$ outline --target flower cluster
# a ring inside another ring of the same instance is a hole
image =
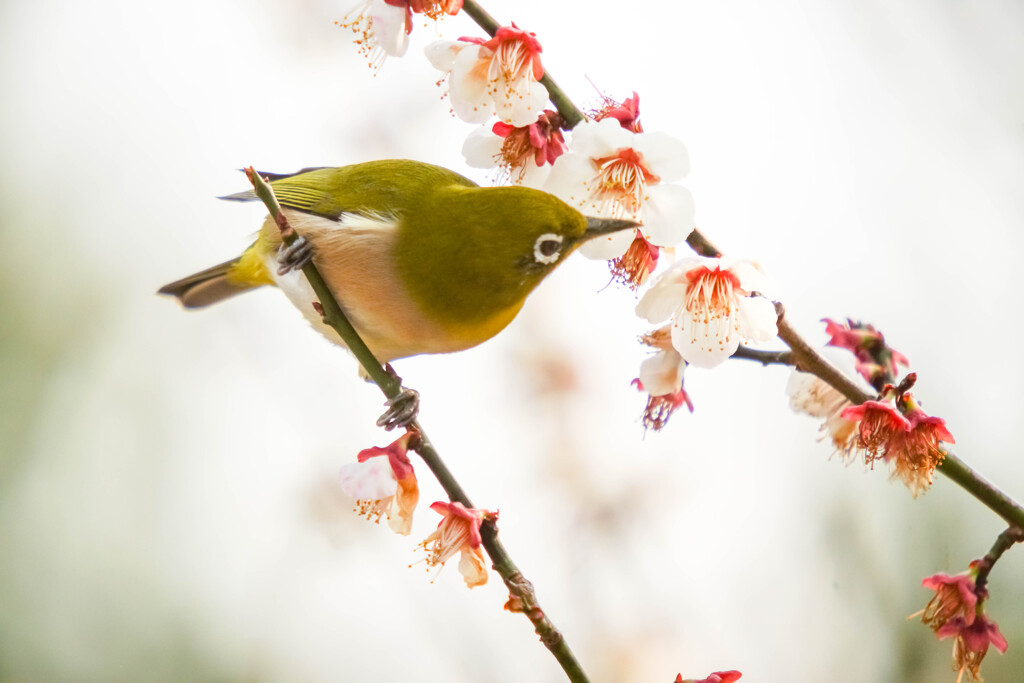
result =
[[[986,616],[984,606],[988,591],[976,585],[980,563],[972,562],[968,571],[953,577],[942,573],[923,579],[922,585],[936,593],[922,613],[922,622],[931,627],[939,640],[954,638],[953,657],[953,668],[959,671],[961,676],[966,672],[974,680],[981,680],[979,668],[991,644],[1002,654],[1007,650],[1007,642],[995,622]]]
[[[357,462],[344,465],[339,475],[341,489],[356,500],[356,512],[379,524],[380,518],[386,518],[390,528],[398,534],[409,535],[411,531],[413,514],[419,495],[416,477],[407,453],[410,448],[415,448],[419,433],[413,430],[409,430],[389,446],[364,449],[357,456]],[[469,587],[483,585],[488,579],[483,555],[480,525],[485,518],[496,518],[496,513],[465,507],[459,503],[435,502],[429,507],[443,517],[436,530],[418,545],[428,553],[425,561],[428,567],[441,566],[456,553],[462,553],[459,569]]]

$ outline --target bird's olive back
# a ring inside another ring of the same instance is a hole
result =
[[[486,319],[501,311],[518,306],[540,281],[576,248],[586,229],[586,219],[577,211],[552,195],[533,189],[518,187],[482,188],[450,185],[431,192],[422,209],[403,218],[396,247],[397,267],[419,304],[437,319],[463,323]]]

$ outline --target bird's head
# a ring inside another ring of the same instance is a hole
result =
[[[407,254],[434,254],[430,259],[416,258],[417,279],[432,303],[464,319],[487,316],[493,311],[519,305],[538,284],[584,242],[636,227],[635,221],[587,217],[561,200],[543,191],[516,186],[489,188],[452,188],[450,192],[440,193],[421,218],[408,225],[402,241]]]

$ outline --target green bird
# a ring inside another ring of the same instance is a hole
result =
[[[314,307],[315,295],[299,268],[309,256],[371,351],[383,362],[419,354],[456,352],[480,344],[504,329],[521,309],[529,293],[582,243],[637,226],[632,220],[588,218],[553,195],[520,186],[482,187],[445,168],[409,160],[381,160],[341,167],[305,169],[292,175],[266,175],[289,221],[301,239],[295,246],[283,249],[279,228],[268,215],[256,240],[240,256],[161,287],[159,293],[176,297],[185,308],[201,308],[263,285],[277,285],[316,329],[333,342],[344,345],[337,333],[324,323]],[[230,200],[255,201],[256,196],[252,190],[223,197]]]

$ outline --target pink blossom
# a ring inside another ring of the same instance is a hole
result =
[[[975,581],[978,571],[974,569],[968,572],[954,576],[941,573],[922,579],[922,585],[926,588],[935,591],[935,595],[928,604],[923,612],[922,621],[936,631],[942,628],[953,618],[962,618],[968,626],[973,623],[978,600]]]
[[[958,669],[961,678],[965,672],[974,680],[981,681],[980,666],[991,644],[1001,653],[1005,653],[1008,647],[1008,643],[995,622],[985,616],[980,606],[978,612],[971,622],[963,617],[954,617],[936,631],[936,636],[941,640],[951,637],[955,638],[953,650],[954,669]]]
[[[619,122],[621,127],[633,133],[642,133],[643,129],[639,119],[639,95],[634,91],[633,96],[620,103],[606,97],[603,109],[595,111],[591,117],[595,121],[600,121],[608,118],[612,118]]]
[[[495,518],[497,513],[473,508],[467,509],[460,502],[448,503],[439,501],[432,504],[430,508],[443,516],[436,530],[420,543],[420,547],[427,552],[426,562],[428,567],[441,566],[457,552],[461,553],[459,569],[468,587],[472,588],[486,583],[488,577],[483,553],[480,526],[485,517]]]
[[[540,189],[546,179],[552,163],[567,150],[561,130],[562,120],[557,112],[545,110],[538,117],[536,121],[526,126],[516,127],[503,122],[496,122],[491,129],[478,129],[471,133],[464,144],[462,151],[468,165],[477,168],[498,168],[502,174],[513,182]]]
[[[396,533],[407,535],[411,532],[413,513],[419,497],[418,485],[412,465],[407,455],[409,444],[418,432],[408,431],[387,447],[374,447],[363,450],[357,456],[357,462],[348,464],[342,467],[339,474],[341,487],[345,493],[356,499],[356,511],[362,516],[379,523],[380,517],[386,517],[390,528]]]

